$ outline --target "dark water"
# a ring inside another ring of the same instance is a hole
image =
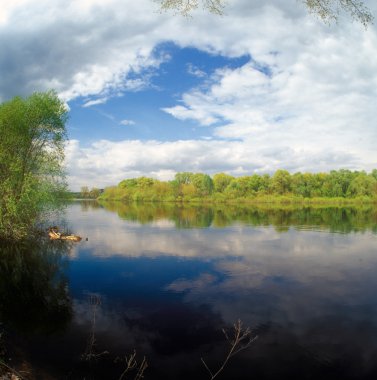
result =
[[[377,379],[377,210],[372,208],[272,209],[236,207],[185,207],[146,205],[130,206],[116,204],[76,203],[67,208],[66,221],[70,229],[85,238],[79,243],[44,242],[14,246],[0,245],[0,328],[2,332],[3,358],[24,371],[26,379],[119,379],[126,366],[124,358],[135,351],[138,364],[145,356],[148,363],[144,379],[211,379],[200,358],[215,372],[223,361],[230,347],[223,333],[223,327],[232,334],[231,327],[238,320],[251,329],[251,337],[259,336],[249,347],[232,357],[217,379]],[[135,379],[135,370],[123,378]]]

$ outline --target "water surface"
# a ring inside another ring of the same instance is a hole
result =
[[[214,370],[222,363],[229,346],[222,332],[223,328],[229,329],[238,320],[252,329],[252,336],[259,336],[249,348],[234,356],[220,375],[218,379],[320,379],[377,379],[377,210],[370,208],[277,209],[221,206],[213,207],[198,206],[99,204],[91,202],[70,204],[66,213],[66,223],[73,232],[85,237],[79,244],[63,244],[52,242],[23,247],[2,246],[0,261],[0,318],[9,356],[30,366],[38,378],[77,379],[119,379],[125,365],[121,359],[135,351],[139,363],[145,355],[149,365],[145,373],[145,379],[210,379],[200,357]]]

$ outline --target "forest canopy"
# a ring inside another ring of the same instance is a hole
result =
[[[278,170],[272,175],[265,174],[261,175],[257,174],[246,176],[235,177],[225,173],[219,173],[212,176],[202,173],[181,172],[176,174],[174,179],[170,181],[160,181],[156,179],[144,177],[123,180],[116,186],[106,188],[100,199],[131,201],[192,201],[199,200],[220,201],[251,199],[273,196],[283,196],[294,197],[298,199],[333,198],[353,199],[362,197],[377,200],[377,168],[370,173],[363,171],[353,171],[342,169],[331,171],[327,173],[303,173],[299,172],[292,174],[285,170]]]

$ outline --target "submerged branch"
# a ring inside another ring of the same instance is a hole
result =
[[[223,331],[224,335],[230,346],[229,350],[225,358],[215,373],[209,367],[202,357],[201,360],[203,364],[210,376],[211,380],[215,379],[224,369],[226,365],[230,359],[232,357],[241,351],[246,349],[257,339],[257,335],[253,337],[250,327],[244,328],[243,329],[241,320],[238,320],[233,326],[233,336],[230,338],[227,332],[224,328]]]

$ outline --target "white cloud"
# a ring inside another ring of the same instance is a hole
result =
[[[375,115],[375,100],[377,96],[377,39],[376,26],[371,26],[366,32],[360,24],[340,20],[339,25],[327,26],[306,13],[305,8],[293,0],[253,0],[235,0],[228,5],[226,17],[218,17],[199,11],[190,19],[155,12],[151,0],[129,1],[122,0],[70,2],[59,0],[20,0],[12,3],[1,1],[0,28],[0,43],[2,50],[0,61],[0,99],[53,87],[67,100],[84,96],[87,107],[127,91],[137,91],[150,85],[150,78],[169,57],[156,55],[156,45],[171,40],[181,47],[194,47],[210,53],[231,57],[250,56],[251,61],[238,68],[223,67],[204,79],[204,85],[182,94],[177,104],[163,109],[180,120],[192,119],[204,126],[212,126],[213,133],[202,133],[213,140],[160,142],[156,141],[99,141],[89,146],[72,140],[67,149],[67,160],[72,187],[81,184],[106,186],[127,176],[142,175],[166,176],[179,170],[214,171],[218,170],[236,173],[271,171],[280,167],[296,170],[326,170],[341,167],[369,169],[377,165]],[[368,0],[367,5],[377,13],[377,3]],[[238,140],[228,142],[217,139]]]
[[[187,72],[191,75],[199,78],[203,78],[207,76],[207,74],[202,70],[196,66],[191,63],[188,63],[187,66]]]
[[[155,45],[160,39],[159,35],[149,41],[154,27],[159,24],[159,16],[153,12],[154,5],[147,0],[136,3],[117,0],[111,0],[104,3],[96,0],[68,3],[61,0],[35,2],[30,0],[26,0],[7,7],[2,11],[0,27],[0,42],[3,52],[0,61],[0,70],[8,73],[0,79],[0,97],[5,99],[17,94],[24,95],[36,90],[44,90],[52,87],[58,90],[66,101],[80,96],[99,95],[106,96],[129,90],[135,91],[141,89],[149,82],[150,76],[148,69],[157,68],[166,57],[157,57],[152,54]]]
[[[272,172],[282,167],[282,161],[285,168],[291,171],[326,171],[343,167],[354,168],[362,167],[362,163],[353,153],[342,150],[336,151],[329,151],[319,148],[315,150],[290,148],[289,144],[273,147],[249,141],[195,140],[185,140],[167,142],[130,140],[114,142],[106,140],[98,141],[86,147],[81,147],[78,140],[72,140],[67,144],[66,153],[66,163],[69,174],[68,178],[71,189],[78,190],[83,186],[96,187],[101,188],[117,184],[123,179],[142,176],[150,176],[163,180],[173,179],[175,172],[185,171],[214,173],[224,171],[236,176],[250,174],[254,172],[261,173]]]
[[[259,1],[254,2],[239,0],[229,5],[226,17],[222,18],[199,12],[191,19],[158,13],[156,4],[148,0],[131,1],[113,0],[102,2],[95,0],[68,3],[62,0],[41,0],[37,2],[30,0],[19,0],[11,6],[2,1],[2,7],[0,42],[3,54],[0,59],[0,70],[8,73],[0,79],[0,96],[6,98],[15,94],[26,94],[36,89],[41,90],[52,87],[56,88],[67,101],[79,96],[104,95],[119,90],[136,89],[145,84],[145,68],[157,68],[161,62],[170,57],[155,57],[153,51],[158,43],[171,40],[182,46],[192,46],[212,52],[218,52],[225,55],[238,56],[252,51],[259,61],[269,50],[284,49],[292,35],[301,25],[292,25],[291,15],[296,17],[297,4],[292,0],[292,4],[283,5],[277,0],[271,0],[272,6],[267,7]],[[203,28],[217,33],[203,33]],[[258,28],[250,28],[254,23]]]
[[[194,120],[203,126],[216,125],[214,136],[231,139],[241,139],[247,146],[255,148],[254,154],[258,154],[259,148],[274,147],[273,151],[284,150],[286,146],[296,152],[328,152],[328,158],[333,157],[334,165],[346,156],[353,156],[356,166],[367,169],[377,165],[377,157],[374,147],[377,141],[377,132],[374,121],[377,77],[377,36],[374,30],[356,32],[357,29],[324,30],[307,23],[301,32],[307,39],[304,45],[297,34],[298,30],[292,29],[291,43],[290,49],[269,53],[267,48],[259,63],[250,49],[249,53],[254,59],[239,68],[217,70],[204,87],[194,89],[182,95],[179,105],[162,109],[180,120]],[[289,156],[282,157],[278,160],[280,167],[290,167]],[[350,165],[349,160],[345,160],[343,166]]]
[[[130,120],[125,119],[121,121],[120,124],[121,125],[127,126],[129,125],[133,125],[137,124],[134,122],[136,121]]]
[[[90,100],[85,102],[83,106],[85,108],[90,107],[94,105],[102,104],[106,103],[108,99],[106,98],[98,98],[100,99],[96,99]]]

